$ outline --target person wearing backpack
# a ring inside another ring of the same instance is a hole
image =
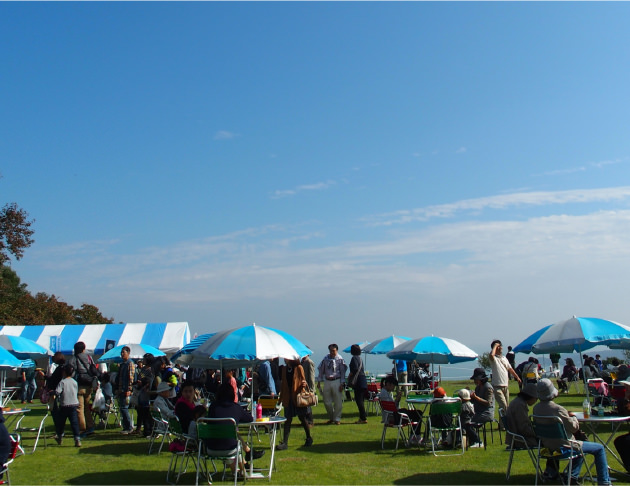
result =
[[[73,378],[77,381],[78,387],[78,399],[79,405],[77,411],[80,431],[82,436],[92,435],[95,429],[95,425],[92,417],[90,403],[92,393],[98,386],[98,371],[91,357],[85,352],[86,346],[84,342],[78,341],[74,346],[74,355],[69,359],[67,364],[73,365],[74,373]]]

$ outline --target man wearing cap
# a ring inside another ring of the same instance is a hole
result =
[[[509,376],[512,375],[517,382],[521,385],[521,379],[510,364],[506,357],[502,353],[502,344],[500,340],[494,340],[491,344],[491,351],[489,356],[492,372],[492,378],[491,382],[494,390],[494,394],[498,407],[506,410],[509,403]],[[499,421],[499,427],[502,431],[502,425]]]
[[[318,381],[317,385],[318,389],[322,394],[324,403],[329,419],[327,423],[332,424],[339,425],[341,420],[343,397],[342,393],[345,387],[345,375],[347,367],[344,360],[338,353],[338,348],[337,344],[331,344],[328,346],[329,354],[325,356],[318,367]],[[324,382],[324,387],[322,392],[321,382]]]
[[[568,437],[572,440],[576,440],[574,435],[579,429],[579,423],[577,418],[574,413],[567,410],[553,401],[558,395],[558,391],[549,379],[543,378],[537,384],[537,394],[540,402],[533,407],[534,421],[544,421],[544,418],[536,418],[539,417],[552,416],[560,418],[563,423]],[[598,443],[587,441],[576,441],[581,443],[583,452],[594,456],[597,473],[597,481],[598,485],[610,485],[606,452],[603,445]],[[549,439],[543,441],[543,446],[553,451],[559,450],[563,447],[571,448],[570,442],[562,439]],[[579,476],[583,461],[583,457],[578,457],[573,460],[573,467],[571,473],[571,482],[578,484]]]

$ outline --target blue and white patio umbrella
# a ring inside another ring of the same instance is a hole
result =
[[[356,343],[355,343],[347,347],[342,350],[343,352],[348,353],[351,351],[351,347],[356,344],[357,345],[360,347],[362,352],[364,352],[365,345],[366,346],[370,344],[370,342],[368,341],[362,341],[364,342]]]
[[[129,359],[141,359],[145,354],[150,353],[157,357],[158,356],[165,356],[165,353],[154,347],[146,344],[132,343],[130,344],[116,346],[101,356],[98,360],[98,362],[114,362],[119,363],[123,361],[120,355],[122,348],[126,346],[130,348],[130,352]]]
[[[263,360],[276,358],[299,359],[313,353],[310,349],[295,337],[285,331],[254,325],[218,332],[192,352],[193,357],[197,356],[203,358],[210,367],[222,367],[226,365],[237,367],[244,366],[258,360]]]
[[[22,361],[16,357],[8,351],[2,347],[0,347],[0,369],[4,370],[18,368],[22,368]]]
[[[571,353],[576,352],[580,353],[599,345],[608,345],[618,343],[622,340],[630,338],[630,327],[621,324],[616,322],[599,318],[573,316],[572,318],[554,323],[546,326],[537,331],[513,348],[514,352],[541,354],[554,353]]]
[[[192,354],[200,345],[216,334],[217,333],[206,333],[196,337],[174,354],[170,358],[173,363],[202,368],[206,366],[201,357],[197,357]]]
[[[369,354],[386,354],[401,344],[412,339],[408,337],[392,335],[373,341],[364,348],[362,348],[362,352]]]
[[[416,360],[421,363],[442,364],[450,364],[476,360],[479,357],[477,353],[463,344],[453,339],[431,336],[405,341],[389,352],[388,351],[387,356],[392,359],[400,359],[408,361]]]
[[[590,317],[574,317],[548,325],[537,331],[513,348],[514,352],[541,354],[554,353],[570,353],[577,352],[580,358],[580,362],[583,367],[582,352],[597,346],[616,344],[630,338],[630,328],[614,321]],[[588,389],[585,376],[585,390],[588,398]]]
[[[50,350],[38,344],[32,340],[21,336],[4,335],[0,335],[0,346],[18,358],[22,360],[33,358],[52,356],[53,354]]]

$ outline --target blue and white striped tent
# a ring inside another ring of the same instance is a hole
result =
[[[49,349],[69,355],[73,354],[73,347],[76,342],[83,341],[86,345],[86,352],[97,355],[104,354],[107,341],[114,341],[114,345],[136,343],[148,344],[159,349],[168,355],[173,354],[190,342],[190,330],[187,322],[172,322],[170,323],[138,323],[116,324],[56,325],[7,326],[0,326],[0,334],[26,337]],[[60,339],[60,346],[52,345],[58,335]]]

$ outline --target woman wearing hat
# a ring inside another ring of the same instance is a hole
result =
[[[494,390],[484,369],[482,368],[476,368],[471,378],[474,382],[476,386],[475,390],[471,394],[471,400],[474,406],[475,414],[473,418],[473,422],[480,423],[489,422],[494,419]]]
[[[558,391],[550,380],[545,378],[540,380],[537,384],[537,394],[540,401],[533,409],[533,416],[552,416],[559,417],[562,421],[569,439],[574,440],[581,443],[583,452],[594,456],[597,473],[597,483],[600,485],[610,485],[606,452],[603,445],[598,443],[587,441],[577,441],[573,435],[579,431],[579,423],[577,418],[574,413],[567,410],[553,401],[558,395]],[[543,446],[553,451],[561,449],[563,447],[571,447],[570,442],[560,439],[543,440]],[[579,457],[573,460],[573,467],[571,473],[571,482],[577,482],[579,477],[583,461],[583,457]]]
[[[175,416],[175,412],[174,407],[169,399],[170,394],[172,389],[169,383],[165,381],[161,381],[157,387],[156,392],[158,396],[153,403],[153,406],[155,410],[159,411],[163,419],[168,420]]]
[[[537,400],[537,387],[535,383],[527,383],[514,399],[510,403],[505,413],[506,418],[509,430],[524,437],[529,447],[537,447],[537,440],[529,418],[529,408],[535,404]],[[510,435],[506,440],[506,445],[511,445],[513,437]],[[524,444],[517,443],[515,447],[522,447]]]

